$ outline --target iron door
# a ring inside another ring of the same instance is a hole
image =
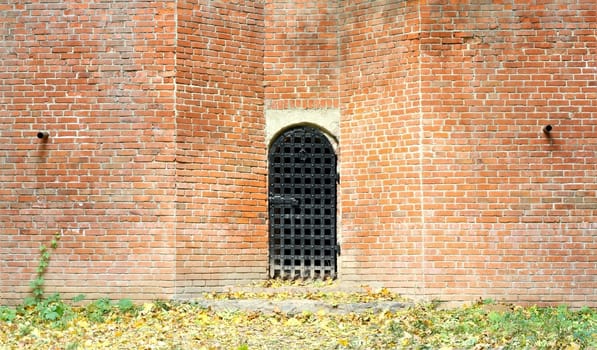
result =
[[[288,130],[279,136],[272,144],[269,155],[269,231],[270,277],[275,278],[294,279],[301,278],[320,279],[336,277],[337,250],[336,235],[336,156],[332,146],[326,137],[317,129],[305,125]]]

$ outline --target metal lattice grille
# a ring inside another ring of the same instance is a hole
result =
[[[316,129],[304,126],[288,130],[275,140],[270,150],[269,161],[269,198],[270,278],[336,278],[336,156],[331,145],[325,136]]]

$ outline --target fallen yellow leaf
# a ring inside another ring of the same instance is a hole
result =
[[[345,347],[348,346],[348,340],[344,338],[340,338],[342,339],[338,339],[338,344]]]

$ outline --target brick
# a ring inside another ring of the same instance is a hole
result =
[[[548,203],[573,202],[568,193],[555,193],[569,184],[570,176],[552,173],[554,168],[567,169],[586,166],[577,157],[559,158],[539,153],[527,158],[522,148],[511,148],[510,144],[531,145],[526,151],[537,150],[551,142],[540,134],[540,126],[549,117],[533,114],[534,108],[543,108],[544,112],[573,105],[582,110],[591,96],[582,93],[573,99],[558,95],[564,85],[590,86],[585,83],[595,74],[584,77],[576,71],[579,79],[566,79],[557,74],[576,67],[575,58],[550,55],[554,47],[546,43],[546,33],[539,27],[521,31],[516,22],[503,21],[506,8],[490,7],[478,12],[467,5],[457,5],[470,11],[466,18],[459,18],[457,12],[442,12],[442,18],[433,18],[433,11],[423,11],[419,35],[424,57],[412,52],[420,65],[400,67],[419,75],[413,99],[421,101],[419,109],[411,111],[413,120],[422,120],[430,125],[434,120],[440,125],[462,125],[469,120],[474,120],[486,134],[470,129],[460,129],[457,134],[438,127],[423,127],[425,139],[413,144],[446,145],[444,153],[417,158],[418,148],[413,148],[414,159],[422,159],[425,171],[415,175],[425,187],[425,191],[411,184],[389,202],[388,206],[399,209],[407,207],[404,200],[414,193],[423,194],[419,211],[410,211],[410,215],[419,216],[421,225],[416,231],[396,232],[373,224],[366,229],[387,235],[421,236],[425,239],[419,254],[424,254],[424,261],[438,261],[437,255],[450,259],[463,256],[472,261],[484,261],[484,253],[473,250],[452,251],[442,244],[438,234],[452,235],[451,227],[467,228],[460,235],[466,236],[472,233],[490,233],[498,226],[515,235],[517,227],[541,237],[546,227],[558,227],[564,218],[575,217],[581,220],[595,220],[568,205],[566,209]],[[366,155],[362,150],[379,150],[387,147],[383,140],[400,133],[398,140],[406,140],[408,113],[401,113],[401,123],[394,123],[392,128],[382,127],[381,114],[389,107],[381,96],[362,90],[368,87],[363,81],[372,78],[384,85],[387,96],[395,93],[408,98],[408,91],[394,92],[393,88],[402,85],[396,80],[388,79],[367,57],[391,57],[373,47],[372,42],[386,42],[388,33],[378,29],[369,16],[383,16],[378,8],[362,4],[344,8],[344,19],[346,28],[367,28],[369,35],[353,35],[341,43],[342,57],[348,58],[342,70],[347,106],[342,112],[346,128],[340,139],[361,140],[357,143],[343,144],[341,148],[343,179],[341,196],[343,239],[350,242],[353,235],[360,235],[361,220],[350,214],[355,211],[379,215],[372,204],[384,199],[384,191],[371,191],[370,174],[376,170],[374,164],[360,165],[357,160]],[[494,266],[489,264],[492,274],[507,277],[506,269],[528,268],[540,258],[541,247],[530,243],[526,249],[530,253],[521,266],[517,266],[521,252],[511,247],[500,251],[496,258],[502,261]],[[453,19],[462,21],[480,39],[461,53],[460,40],[473,35],[454,31],[445,22]],[[395,166],[385,167],[384,172],[387,176],[400,179],[409,169],[398,161],[409,151],[394,147]],[[352,260],[363,254],[375,254],[371,244],[359,244],[344,255],[345,259]],[[437,294],[451,291],[444,284],[434,282],[435,277],[429,277],[425,285]],[[465,171],[476,162],[474,154],[482,151],[488,152],[479,158],[483,171],[476,174]],[[379,109],[360,121],[356,119],[364,110],[360,107],[376,103]],[[561,128],[561,140],[581,139],[581,135],[572,136],[566,129],[576,123],[571,121]],[[584,234],[572,228],[561,235],[580,243]],[[427,275],[425,265],[413,270],[398,270],[395,274]],[[473,243],[488,244],[489,234],[470,236]],[[472,146],[463,151],[464,159],[457,157],[458,139]],[[524,296],[529,292],[504,283],[502,288]],[[493,19],[492,29],[501,30],[500,35],[486,35],[487,21]],[[361,276],[350,268],[343,269],[346,278],[358,280]],[[552,250],[553,256],[570,257],[572,252],[565,249]],[[491,61],[497,57],[506,61],[500,69],[492,68]],[[487,274],[480,265],[471,272],[478,279]],[[553,184],[547,192],[540,192],[534,184],[548,183]],[[411,62],[404,51],[397,55],[399,61]],[[433,276],[442,276],[450,270],[442,266]],[[476,292],[463,284],[457,293]],[[519,128],[526,124],[535,126],[522,133]],[[368,48],[369,55],[358,55],[360,48]],[[404,5],[401,9],[405,13],[417,13]],[[553,95],[532,94],[540,89]],[[396,246],[395,251],[407,253],[407,249]],[[538,175],[529,176],[529,168],[536,170]],[[461,182],[473,187],[453,187]],[[499,188],[509,188],[509,192],[495,192]],[[534,223],[547,225],[543,227],[530,227]],[[575,289],[582,300],[582,288]],[[373,135],[360,132],[366,127]],[[467,205],[476,209],[462,212]],[[505,240],[505,236],[496,236],[497,241]],[[429,248],[435,245],[442,250],[436,251]],[[570,21],[577,11],[565,19]],[[496,166],[487,165],[497,159]],[[374,267],[367,272],[377,274]],[[501,287],[495,282],[490,288]],[[494,106],[485,109],[475,106]],[[549,74],[545,67],[553,67]],[[589,168],[596,164],[589,160]],[[443,228],[435,234],[435,227]],[[584,143],[591,142],[585,135]],[[406,34],[403,39],[414,38]],[[400,43],[397,37],[391,42]],[[534,293],[550,293],[545,290]]]
[[[596,113],[595,72],[588,63],[595,54],[594,11],[585,0],[517,5],[355,1],[348,3],[330,0],[313,7],[307,0],[262,2],[190,1],[143,3],[136,1],[83,5],[68,1],[62,4],[32,3],[1,12],[5,44],[0,51],[0,154],[0,279],[0,304],[21,301],[36,265],[37,247],[59,231],[64,236],[51,267],[47,285],[65,295],[130,296],[141,300],[192,295],[207,287],[267,278],[268,244],[267,219],[267,151],[264,114],[267,109],[339,109],[341,114],[338,152],[341,176],[338,196],[341,255],[339,259],[340,280],[347,285],[364,281],[392,287],[407,295],[458,301],[477,299],[480,295],[520,302],[560,303],[594,306],[595,192]],[[35,138],[38,129],[51,131],[46,143]],[[540,131],[548,123],[555,127],[549,136]],[[66,10],[78,13],[77,17],[62,16]]]

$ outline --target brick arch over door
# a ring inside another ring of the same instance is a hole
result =
[[[337,158],[331,143],[321,131],[313,127],[304,125],[290,128],[276,137],[269,150],[269,228],[270,278],[335,278],[337,274],[336,190],[337,178],[336,162]]]

